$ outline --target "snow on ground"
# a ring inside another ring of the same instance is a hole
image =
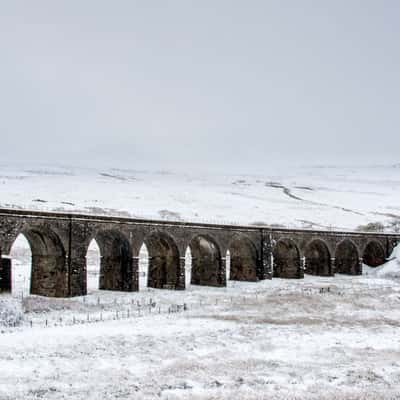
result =
[[[400,170],[398,166],[345,167],[323,166],[285,169],[270,166],[268,173],[250,174],[217,174],[190,172],[149,171],[111,168],[103,169],[51,166],[31,167],[2,165],[0,169],[0,206],[32,209],[74,211],[143,217],[199,221],[278,224],[293,227],[309,227],[353,229],[360,225],[377,221],[387,222],[400,217]]]
[[[333,278],[307,277],[303,280],[289,280],[277,279],[255,283],[229,282],[227,289],[191,286],[185,291],[156,290],[143,288],[139,293],[125,293],[91,290],[88,296],[69,299],[54,299],[35,296],[0,296],[4,302],[22,304],[25,310],[23,322],[15,327],[0,327],[0,399],[43,399],[56,400],[68,398],[91,400],[106,399],[162,399],[167,400],[204,399],[397,399],[400,393],[400,280],[384,279],[372,274],[359,277],[338,275]],[[90,270],[95,271],[96,250],[89,254]],[[22,264],[28,257],[22,250],[18,253]]]
[[[332,278],[307,277],[303,280],[274,280],[255,283],[229,282],[227,289],[191,286],[185,291],[146,289],[146,249],[142,248],[140,264],[140,293],[123,293],[97,290],[99,269],[98,249],[94,243],[88,251],[88,296],[69,299],[52,299],[29,295],[30,253],[26,240],[21,235],[12,248],[14,294],[0,296],[3,323],[0,327],[0,400],[37,399],[161,399],[165,400],[202,399],[395,399],[400,398],[400,305],[399,252],[384,266],[374,269],[365,268],[363,277],[336,276]],[[400,169],[395,167],[347,168],[301,168],[287,173],[271,171],[269,175],[209,175],[119,170],[101,170],[67,167],[19,168],[3,166],[0,180],[1,206],[128,215],[143,217],[202,220],[275,223],[290,226],[316,226],[354,229],[357,225],[379,220],[386,222],[399,215]]]
[[[15,328],[0,335],[0,399],[156,399],[292,399],[365,399],[395,398],[400,392],[400,283],[391,281],[361,277],[354,278],[338,276],[332,279],[307,277],[304,281],[275,280],[257,283],[231,283],[227,289],[216,289],[193,287],[186,293],[156,290],[140,294],[94,293],[85,300],[87,304],[96,298],[113,297],[122,300],[152,299],[157,304],[188,303],[188,311],[170,314],[154,312],[119,320],[44,328],[38,325]],[[61,300],[77,311],[91,307],[80,299]],[[49,305],[60,303],[58,299],[45,299]],[[42,321],[54,311],[41,314]]]

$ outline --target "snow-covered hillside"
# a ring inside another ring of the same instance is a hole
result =
[[[400,219],[400,165],[361,167],[301,167],[284,170],[272,166],[268,173],[247,175],[191,172],[150,171],[109,168],[105,169],[51,166],[18,166],[2,165],[0,169],[0,206],[4,207],[96,213],[141,217],[249,224],[260,223],[271,225],[276,224],[292,227],[354,229],[360,225],[379,221],[387,224]]]

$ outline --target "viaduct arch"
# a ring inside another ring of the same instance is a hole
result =
[[[95,238],[101,253],[100,290],[137,291],[139,279],[139,251],[143,244],[148,248],[149,258],[148,287],[181,290],[190,282],[185,282],[185,253],[190,247],[192,258],[191,285],[226,286],[226,255],[229,249],[231,261],[230,280],[257,281],[274,277],[302,279],[305,273],[332,277],[335,273],[362,274],[362,263],[375,267],[383,263],[400,239],[400,235],[376,233],[321,231],[244,226],[207,224],[136,219],[75,214],[0,209],[0,291],[10,291],[10,250],[18,235],[23,234],[29,242],[32,253],[32,266],[31,293],[44,296],[59,297],[81,296],[87,293],[86,255],[89,244]]]
[[[328,246],[323,240],[319,239],[313,239],[307,246],[305,250],[305,272],[312,275],[327,276],[333,276],[332,259],[330,251]]]

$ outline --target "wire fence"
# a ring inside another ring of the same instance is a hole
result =
[[[25,319],[23,324],[13,323],[11,327],[15,328],[19,327],[44,328],[68,326],[88,324],[117,320],[133,320],[143,317],[159,315],[171,315],[181,313],[198,308],[202,309],[212,305],[218,305],[219,301],[212,303],[200,299],[197,303],[193,302],[188,303],[184,302],[180,303],[165,303],[151,299],[147,302],[143,303],[133,299],[129,301],[125,301],[115,298],[112,302],[102,303],[100,296],[97,301],[97,305],[101,310],[81,312],[74,312],[64,311],[62,317],[61,315]],[[6,331],[0,331],[0,333],[6,333]],[[85,303],[85,299],[81,302]]]
[[[186,303],[180,304],[161,305],[156,303],[150,303],[147,305],[127,306],[123,308],[119,308],[114,310],[107,310],[96,312],[87,312],[84,316],[82,313],[78,314],[73,314],[66,317],[47,318],[43,320],[34,321],[33,318],[29,320],[28,324],[31,328],[36,327],[48,327],[67,326],[78,325],[115,320],[134,319],[151,315],[172,314],[183,312],[188,310],[188,306]]]
[[[383,292],[393,290],[393,286],[385,285],[368,285],[360,286],[349,283],[338,287],[334,285],[309,286],[305,285],[276,288],[271,291],[259,290],[250,293],[240,294],[233,293],[230,295],[226,292],[216,293],[214,298],[199,294],[198,298],[190,298],[180,302],[167,302],[152,297],[139,299],[120,297],[108,298],[96,297],[88,299],[84,296],[78,301],[88,308],[80,312],[73,310],[61,310],[59,314],[51,315],[51,310],[48,316],[41,314],[36,318],[25,318],[22,324],[14,323],[10,328],[45,328],[92,324],[106,321],[129,320],[134,320],[145,317],[161,315],[175,315],[197,310],[205,311],[210,309],[222,311],[216,307],[234,310],[240,307],[266,303],[271,298],[295,294],[305,296],[337,296],[369,294],[373,291]],[[5,329],[0,333],[7,333]]]

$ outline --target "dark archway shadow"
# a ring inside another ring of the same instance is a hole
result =
[[[381,265],[385,263],[386,261],[385,251],[383,247],[379,242],[375,241],[370,241],[367,245],[364,251],[363,258],[363,263],[368,266],[372,267],[376,267]]]
[[[311,242],[308,245],[305,252],[305,257],[306,261],[305,266],[305,273],[313,275],[322,276],[332,276],[333,274],[331,262],[331,255],[328,247],[321,239],[316,239]]]
[[[163,289],[185,289],[184,274],[184,269],[182,272],[181,269],[179,251],[172,237],[163,232],[154,232],[145,238],[145,243],[147,247],[149,255],[148,276],[148,287]]]
[[[231,243],[229,247],[230,257],[230,280],[241,281],[257,281],[257,251],[254,245],[248,238],[244,237],[236,237]]]
[[[288,239],[280,239],[276,244],[274,248],[273,253],[274,277],[297,279],[302,278],[300,254],[299,250],[296,244],[292,240]]]
[[[131,291],[136,290],[135,282],[137,281],[133,274],[138,272],[133,270],[132,250],[128,240],[121,232],[114,230],[99,231],[94,238],[98,244],[101,255],[100,269],[99,290]]]
[[[192,266],[191,283],[195,285],[214,286],[218,287],[222,286],[226,286],[226,273],[222,266],[221,252],[216,242],[210,236],[199,235],[192,239],[190,243],[190,247],[192,256]]]
[[[337,246],[335,254],[335,271],[342,274],[354,275],[358,275],[362,274],[362,271],[360,263],[359,256],[357,248],[353,242],[348,239],[346,239]]]

